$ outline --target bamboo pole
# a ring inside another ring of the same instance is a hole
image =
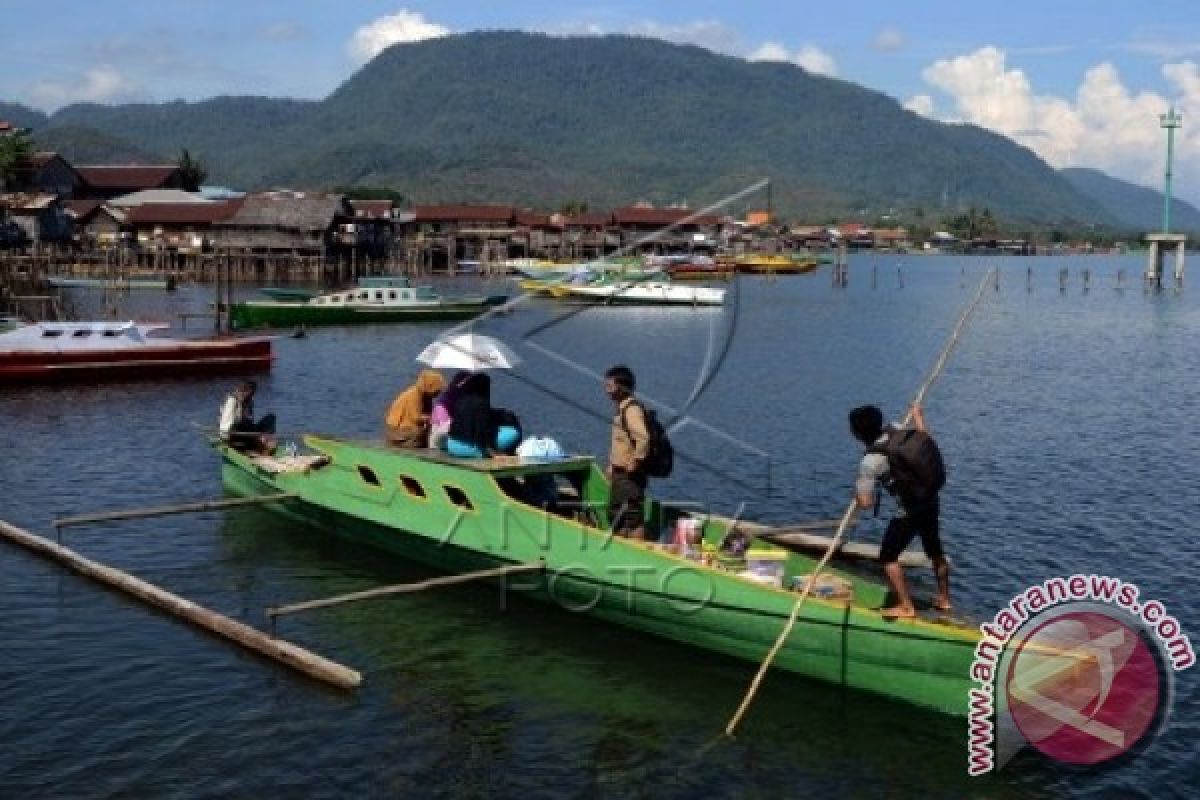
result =
[[[97,522],[134,519],[194,512],[203,512],[247,505],[279,501],[298,497],[297,493],[280,493],[268,495],[260,495],[181,504],[166,506],[150,507],[72,516],[55,519],[52,524],[57,528],[81,525]]]
[[[393,585],[284,606],[267,609],[266,614],[271,619],[281,616],[310,610],[397,594],[405,594],[478,580],[509,575],[545,571],[546,566],[543,561],[512,565],[456,575],[439,577],[415,583]]]
[[[253,628],[205,608],[131,575],[86,558],[67,548],[0,520],[0,536],[45,557],[59,562],[77,573],[132,595],[150,605],[164,610],[197,626],[314,678],[343,689],[356,688],[363,681],[360,673],[284,640],[271,637]]]
[[[807,531],[815,529],[799,530],[790,528],[770,529],[752,533],[755,537],[786,548],[801,551],[823,553],[832,543],[832,537],[817,535]],[[842,541],[834,551],[834,555],[840,559],[848,561],[865,561],[878,562],[880,547],[875,545]],[[905,551],[899,555],[898,562],[901,566],[913,568],[932,567],[932,562],[923,554],[911,551]],[[835,529],[840,522],[835,521],[827,530]]]
[[[841,518],[837,531],[824,555],[810,575],[790,614],[788,621],[761,664],[742,702],[726,726],[725,735],[732,736],[755,696],[767,671],[793,629],[800,610],[811,591],[820,572],[824,569],[839,546],[852,519],[857,515],[857,499],[853,498]],[[915,395],[912,407],[921,406],[926,395],[942,371],[962,332],[967,321],[983,296],[985,287],[995,271],[994,267],[982,279],[975,295],[958,320],[948,340],[925,381]],[[911,406],[903,424],[911,423],[912,413]]]

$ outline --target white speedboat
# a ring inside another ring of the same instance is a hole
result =
[[[607,305],[673,305],[706,306],[723,305],[725,290],[721,288],[682,286],[663,281],[615,281],[610,283],[585,284],[561,283],[551,290],[552,295],[561,299],[575,300]]]

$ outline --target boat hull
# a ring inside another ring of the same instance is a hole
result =
[[[181,340],[176,344],[137,348],[74,350],[62,352],[13,351],[0,353],[0,385],[60,384],[211,375],[246,374],[268,371],[272,363],[272,347],[269,339],[230,339]]]
[[[45,281],[50,287],[62,289],[105,288],[114,289],[119,291],[136,290],[169,290],[174,288],[174,281],[166,279],[115,279],[111,280],[101,279],[49,277]]]
[[[361,325],[469,319],[482,313],[489,307],[503,302],[503,298],[483,298],[472,302],[431,304],[427,306],[402,308],[381,308],[340,306],[319,306],[302,303],[266,302],[239,303],[233,306],[232,323],[236,329],[336,325]]]
[[[735,267],[739,273],[749,274],[795,275],[811,273],[817,269],[819,263],[815,260],[793,261],[789,260],[785,262],[770,262],[760,261],[738,262]]]
[[[724,290],[699,287],[673,287],[659,288],[634,284],[626,287],[599,287],[562,285],[550,291],[553,296],[574,301],[604,305],[625,305],[718,306],[724,303]]]
[[[286,491],[300,496],[269,508],[348,540],[368,545],[440,570],[456,572],[544,560],[546,573],[507,580],[505,588],[613,623],[754,663],[761,661],[786,623],[797,595],[763,586],[639,543],[607,537],[606,531],[505,501],[490,476],[461,468],[424,463],[418,458],[382,448],[332,445],[327,441],[313,445],[332,457],[332,464],[307,474],[268,475],[246,456],[223,447],[222,481],[230,492],[247,495]],[[970,629],[919,622],[886,622],[877,611],[811,597],[774,663],[778,669],[906,701],[949,714],[965,715],[970,665],[978,635]],[[455,489],[474,501],[471,510],[449,504],[440,490]],[[406,481],[418,481],[428,491],[425,497],[410,497],[400,486]],[[593,488],[602,478],[595,466],[587,484]],[[370,474],[378,483],[364,484],[361,475]],[[816,561],[792,554],[809,566]]]
[[[671,267],[666,270],[671,279],[675,281],[730,281],[734,276],[735,270],[731,268],[720,268],[716,269],[706,268],[691,268],[685,267]]]

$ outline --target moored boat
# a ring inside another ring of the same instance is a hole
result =
[[[667,281],[655,280],[642,280],[636,281],[620,280],[595,284],[560,283],[551,289],[550,294],[556,298],[608,305],[667,305],[710,306],[721,305],[724,301],[725,290],[720,288],[675,285]]]
[[[113,289],[121,291],[136,290],[161,290],[170,291],[176,289],[176,283],[173,275],[165,278],[135,278],[121,277],[108,279],[81,278],[62,276],[50,276],[45,279],[48,286],[61,289],[80,289],[84,288]]]
[[[757,543],[739,550],[736,522],[648,500],[646,510],[649,530],[680,531],[686,545],[668,546],[611,537],[607,515],[610,484],[593,459],[582,455],[552,462],[511,458],[456,459],[438,451],[392,449],[375,443],[312,436],[304,438],[310,454],[274,457],[243,453],[214,441],[222,460],[222,481],[230,492],[246,495],[289,493],[290,499],[271,504],[271,510],[332,533],[448,572],[540,563],[545,568],[508,587],[617,624],[754,663],[759,662],[781,632],[798,597],[792,587],[812,573],[818,558]],[[884,620],[879,612],[887,592],[879,582],[838,566],[823,572],[818,591],[801,607],[799,621],[773,662],[777,668],[953,714],[966,714],[977,629],[954,621]],[[550,483],[558,499],[537,505],[527,497],[532,482]]]
[[[726,281],[732,279],[736,269],[728,265],[720,265],[711,256],[700,254],[683,254],[670,256],[647,256],[646,265],[659,268],[673,280]]]
[[[285,300],[251,301],[234,304],[232,319],[234,328],[283,327],[320,325],[368,324],[467,319],[482,313],[490,306],[501,304],[507,299],[504,295],[442,297],[430,286],[412,287],[405,278],[397,277],[362,278],[356,288],[317,295],[306,300]]]
[[[820,262],[814,257],[802,257],[796,258],[786,255],[756,254],[749,254],[720,260],[721,263],[730,264],[740,273],[753,274],[790,275],[811,273],[818,268]]]
[[[318,293],[313,290],[291,287],[260,287],[257,291],[273,300],[282,301],[306,301],[316,296]]]
[[[156,335],[170,326],[160,324],[148,324],[101,322],[47,322],[24,325],[0,335],[0,385],[87,382],[180,376],[248,373],[269,370],[272,360],[271,340],[267,338],[224,337],[211,339],[188,339]]]

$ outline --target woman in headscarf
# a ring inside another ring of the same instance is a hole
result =
[[[490,379],[485,373],[472,373],[464,380],[455,396],[453,407],[449,409],[451,416],[446,449],[450,455],[467,458],[481,458],[486,456],[494,441],[494,426],[490,398]]]
[[[423,448],[428,446],[430,419],[434,398],[445,388],[445,382],[441,374],[433,370],[422,370],[415,383],[399,394],[393,402],[386,416],[387,439],[390,444],[400,447]]]

